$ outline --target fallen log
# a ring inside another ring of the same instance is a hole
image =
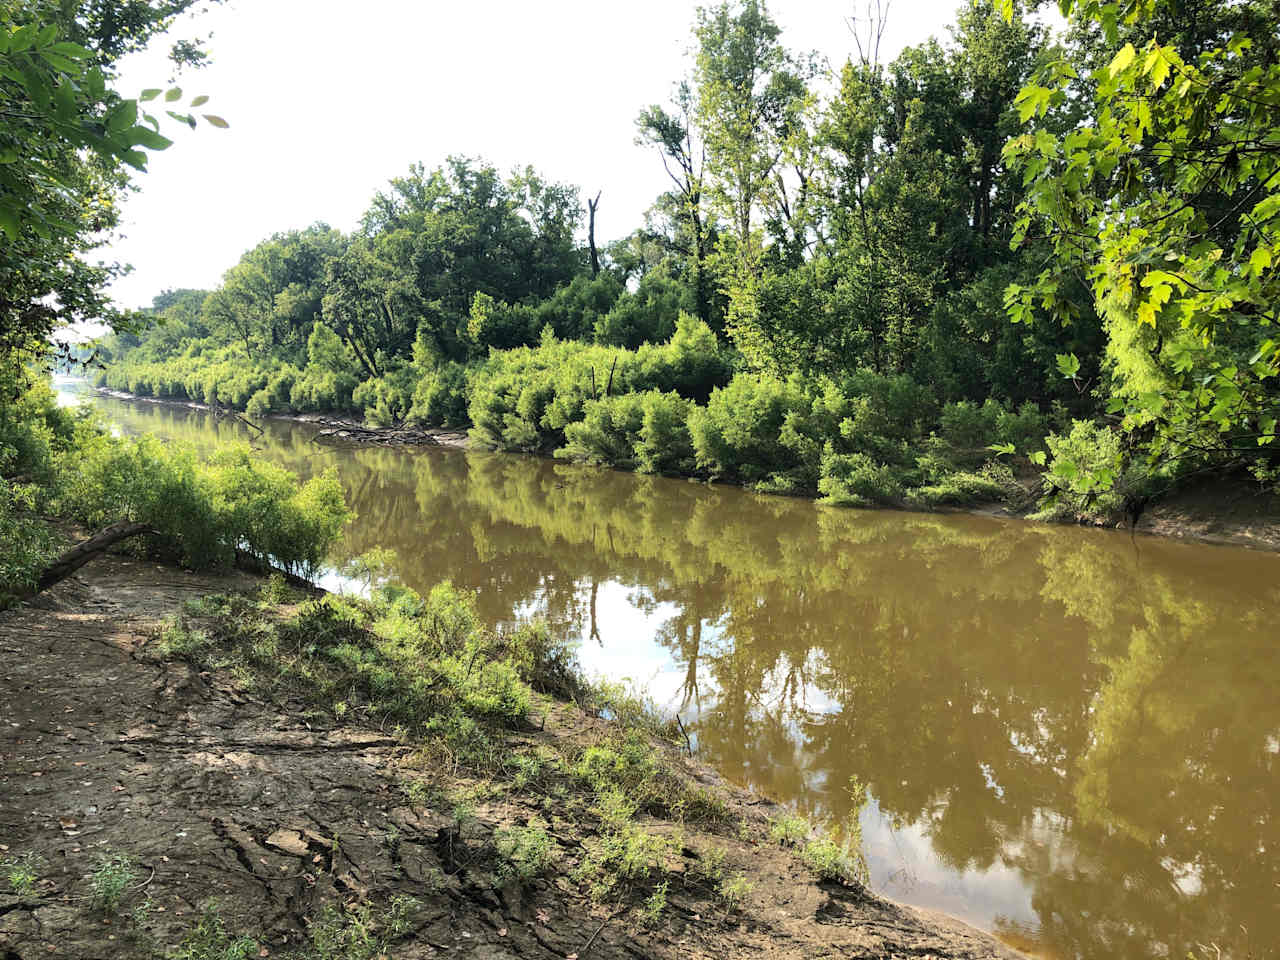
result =
[[[99,554],[122,541],[138,535],[157,533],[149,525],[140,522],[122,521],[107,527],[65,552],[42,572],[37,583],[36,593],[41,592],[68,577]]]
[[[402,428],[381,429],[369,428],[348,424],[343,424],[318,432],[311,438],[313,442],[324,444],[329,443],[344,442],[364,444],[397,445],[435,445],[439,442],[433,434],[421,430]]]

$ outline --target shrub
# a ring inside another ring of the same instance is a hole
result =
[[[1111,430],[1088,421],[1076,420],[1067,435],[1052,434],[1045,439],[1051,456],[1044,482],[1052,500],[1047,513],[1058,516],[1093,517],[1109,517],[1119,512],[1123,504],[1123,494],[1116,486],[1124,467],[1119,436]]]
[[[550,871],[554,859],[553,840],[541,826],[531,825],[524,827],[515,827],[497,830],[493,841],[499,857],[497,876],[501,883],[527,884]]]
[[[470,422],[467,412],[470,378],[470,368],[455,362],[443,362],[422,376],[415,387],[409,417],[413,421],[429,425],[453,428],[469,426]]]
[[[855,883],[865,883],[867,879],[867,868],[861,854],[851,854],[845,848],[826,838],[810,840],[802,849],[800,854],[801,858],[818,879],[848,884]]]
[[[789,449],[780,442],[780,433],[788,414],[807,408],[806,400],[794,386],[769,377],[739,374],[724,388],[713,392],[706,407],[695,407],[689,412],[688,426],[697,465],[714,477],[752,482],[761,481],[773,474],[787,471],[793,464]]]
[[[64,455],[59,506],[72,517],[96,529],[124,519],[146,523],[192,568],[230,564],[237,548],[304,574],[316,571],[349,516],[337,476],[331,472],[299,486],[293,473],[250,457],[246,449],[219,452],[205,465],[198,464],[190,450],[161,443],[153,438],[123,439],[102,435],[86,438],[74,455]]]
[[[877,464],[863,453],[837,454],[829,448],[823,455],[821,475],[818,486],[825,502],[846,506],[864,506],[870,504],[892,504],[900,501],[903,493],[902,488],[889,467]]]

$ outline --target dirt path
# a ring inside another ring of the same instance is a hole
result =
[[[384,903],[397,894],[417,898],[409,930],[387,957],[544,958],[877,957],[1010,958],[1018,955],[959,923],[887,903],[856,889],[814,882],[790,854],[767,845],[727,842],[757,883],[740,916],[731,918],[674,893],[661,923],[651,929],[593,904],[564,876],[541,880],[524,892],[495,888],[472,854],[498,825],[529,817],[510,797],[478,806],[470,835],[458,833],[447,816],[408,805],[395,769],[409,748],[378,730],[309,724],[302,709],[257,702],[238,693],[232,679],[150,656],[148,636],[185,599],[253,584],[246,577],[209,578],[114,557],[102,558],[28,607],[0,615],[0,859],[38,856],[38,879],[28,893],[0,887],[0,959],[161,957],[186,937],[204,904],[215,897],[226,929],[246,932],[259,941],[261,957],[286,956],[305,941],[304,931],[326,904]],[[93,906],[89,878],[103,857],[117,853],[134,857],[136,873],[113,917]],[[567,707],[541,736],[575,721]],[[738,794],[733,802],[760,805],[759,799]]]

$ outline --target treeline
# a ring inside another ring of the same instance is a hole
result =
[[[595,242],[595,198],[584,245],[580,191],[524,168],[506,176],[484,162],[456,157],[434,170],[417,165],[378,194],[350,237],[323,225],[273,236],[247,253],[214,291],[172,291],[156,299],[154,327],[108,341],[105,384],[135,393],[208,402],[262,414],[292,411],[354,412],[379,425],[403,422],[467,428],[485,445],[822,495],[841,502],[960,502],[1022,494],[1011,470],[1047,465],[1046,486],[1064,512],[1112,513],[1176,473],[1233,452],[1200,433],[1202,457],[1168,456],[1154,468],[1141,454],[1158,446],[1151,420],[1128,417],[1122,397],[1139,395],[1086,277],[1077,269],[1046,285],[1044,264],[1060,255],[1060,238],[1036,227],[1028,184],[1042,191],[1044,163],[1024,169],[1011,145],[1029,118],[1051,139],[1088,120],[1083,99],[1052,111],[1026,99],[1049,64],[1104,70],[1113,46],[1151,28],[1139,19],[1114,38],[1079,16],[1066,38],[1056,38],[1015,4],[964,4],[946,42],[931,40],[884,64],[877,59],[877,23],[838,72],[824,77],[813,58],[788,51],[763,2],[743,0],[698,11],[693,66],[668,102],[639,112],[637,138],[656,152],[672,181],[639,230],[600,249]],[[1203,46],[1225,31],[1232,13],[1223,6],[1201,21],[1159,23],[1178,43]]]

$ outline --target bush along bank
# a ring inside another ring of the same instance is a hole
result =
[[[310,334],[305,365],[253,365],[232,347],[211,348],[200,340],[176,357],[145,361],[128,354],[98,375],[98,384],[140,396],[208,403],[257,415],[339,412],[362,418],[373,426],[401,425],[468,430],[473,444],[490,449],[534,453],[616,468],[742,484],[766,492],[811,496],[839,505],[929,508],[999,502],[1024,511],[1047,491],[1046,517],[1119,516],[1124,501],[1123,483],[1106,497],[1090,496],[1094,468],[1121,460],[1111,432],[1054,403],[1047,411],[1028,401],[1016,407],[998,400],[939,402],[933,391],[908,376],[859,371],[841,377],[793,375],[786,378],[744,371],[739,356],[699,320],[682,313],[669,341],[630,348],[558,339],[547,330],[538,344],[491,351],[486,359],[465,363],[438,359],[420,342],[412,361],[379,378],[358,380],[345,346],[321,323]]]
[[[150,437],[115,437],[90,409],[60,409],[47,382],[34,378],[9,385],[16,400],[0,406],[0,607],[34,591],[65,543],[62,529],[99,531],[123,524],[140,531],[128,547],[140,554],[170,558],[190,569],[223,569],[237,562],[276,568],[304,578],[317,573],[349,516],[340,482],[332,471],[301,484],[291,472],[253,457],[247,449],[232,447],[202,461],[191,450]]]

